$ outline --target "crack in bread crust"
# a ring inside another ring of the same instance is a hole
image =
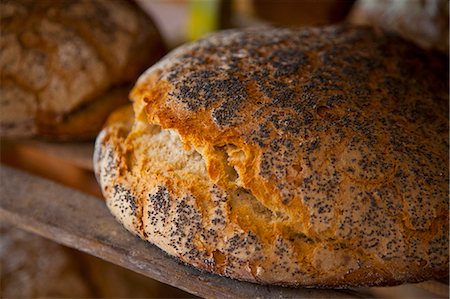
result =
[[[448,171],[444,172],[441,165],[447,165],[448,97],[444,62],[393,36],[375,33],[367,29],[337,26],[294,30],[274,29],[222,32],[176,50],[142,75],[131,94],[134,103],[135,123],[119,135],[120,120],[108,125],[97,141],[98,152],[112,147],[115,161],[112,172],[118,174],[109,182],[100,178],[111,174],[107,160],[99,163],[99,176],[107,201],[113,201],[114,196],[105,189],[110,185],[123,185],[143,206],[144,238],[185,262],[205,270],[243,280],[288,285],[327,286],[385,285],[418,281],[441,276],[448,272],[448,218]],[[123,217],[120,211],[112,210],[116,217]],[[125,163],[125,151],[132,157]],[[124,224],[129,229],[138,232],[132,225]]]

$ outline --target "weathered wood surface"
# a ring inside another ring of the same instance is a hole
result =
[[[92,161],[94,146],[94,141],[88,142],[50,142],[34,140],[25,140],[18,143],[21,145],[33,148],[46,154],[50,156],[56,157],[68,162],[81,168],[88,170],[93,170],[93,165]]]
[[[201,297],[214,298],[353,298],[358,297],[357,293],[350,291],[295,288],[288,288],[260,285],[242,282],[199,271],[191,267],[179,263],[156,247],[128,233],[110,214],[103,202],[91,196],[38,177],[4,166],[0,166],[0,217],[24,229],[35,233],[70,247],[75,248],[137,272],[159,281],[176,287]]]

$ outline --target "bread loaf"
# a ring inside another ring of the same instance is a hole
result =
[[[164,47],[160,36],[152,21],[131,2],[122,0],[86,0],[76,1],[66,0],[58,1],[6,0],[0,2],[1,39],[0,44],[0,136],[27,137],[39,135],[57,139],[88,139],[96,136],[108,114],[119,105],[126,103],[130,85],[144,69],[162,56]],[[95,110],[92,117],[91,108]]]
[[[416,43],[420,46],[429,49],[436,49],[448,55],[449,47],[449,0],[425,0],[427,1],[411,0],[406,1],[380,0],[375,1],[367,0],[358,0],[353,7],[348,19],[351,23],[362,25],[370,25],[398,33],[403,37]]]
[[[67,248],[32,234],[30,234],[6,224],[2,220],[0,223],[0,264],[2,271],[0,278],[0,291],[3,298],[92,298],[95,294],[74,261]]]
[[[448,76],[445,58],[434,56],[395,36],[358,27],[333,26],[324,28],[234,30],[221,32],[175,50],[141,76],[131,94],[134,112],[129,108],[115,113],[97,139],[94,160],[96,173],[111,212],[130,231],[184,262],[200,269],[242,280],[269,284],[336,287],[386,285],[420,281],[446,275],[448,270]]]
[[[1,219],[0,224],[0,265],[1,269],[0,282],[0,292],[2,298],[117,298],[150,298],[155,297],[188,298],[187,294],[177,289],[158,282],[132,271],[105,261],[93,256],[60,245],[37,235],[23,231],[6,223]]]

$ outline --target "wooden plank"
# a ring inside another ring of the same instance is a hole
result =
[[[103,198],[99,187],[96,181],[93,171],[87,167],[89,164],[92,169],[92,161],[93,143],[65,143],[61,144],[29,140],[8,141],[0,140],[0,163],[6,165],[23,170],[37,176],[46,178],[64,185],[98,197]]]
[[[67,162],[86,170],[93,170],[92,160],[94,148],[94,141],[86,142],[50,142],[35,140],[24,140],[16,143],[26,147],[32,148],[45,154],[51,156],[59,158]]]
[[[75,248],[137,272],[159,281],[176,287],[201,297],[214,298],[350,298],[359,297],[356,292],[341,290],[332,290],[296,288],[288,288],[260,285],[238,281],[199,271],[189,266],[181,264],[154,246],[130,234],[111,216],[104,203],[91,196],[6,166],[0,166],[0,186],[1,190],[0,211],[0,217],[24,229],[35,233],[67,246]]]

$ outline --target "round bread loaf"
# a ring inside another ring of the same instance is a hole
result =
[[[0,2],[1,37],[0,42],[0,136],[25,137],[38,135],[58,139],[84,139],[96,137],[106,117],[113,109],[127,102],[127,95],[134,81],[140,73],[163,55],[164,47],[160,36],[152,21],[131,2],[122,0],[83,0],[79,1],[65,0],[58,1],[6,0]]]
[[[175,50],[141,76],[131,94],[134,105],[134,117],[130,108],[116,112],[97,139],[94,161],[96,173],[111,212],[130,231],[194,267],[241,280],[270,284],[337,287],[364,285],[389,285],[430,279],[448,274],[448,76],[445,58],[432,56],[411,44],[396,37],[357,27],[336,26],[320,28],[288,29],[261,29],[221,32]]]

